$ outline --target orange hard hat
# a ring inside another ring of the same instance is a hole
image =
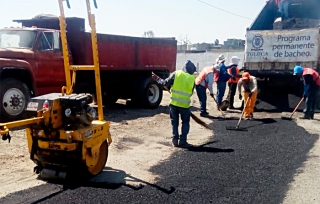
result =
[[[250,75],[249,72],[244,72],[242,75],[242,80],[249,80],[250,79]]]

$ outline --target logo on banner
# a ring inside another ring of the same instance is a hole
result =
[[[262,47],[264,42],[263,37],[260,35],[255,35],[253,38],[252,42],[252,46],[256,49],[258,49]]]

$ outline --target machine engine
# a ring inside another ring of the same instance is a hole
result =
[[[68,95],[60,97],[60,104],[62,109],[63,115],[63,124],[65,125],[65,129],[68,130],[80,125],[86,126],[90,125],[92,121],[97,119],[97,113],[95,109],[88,104],[93,103],[93,99],[92,95],[88,94],[71,94],[73,95]]]

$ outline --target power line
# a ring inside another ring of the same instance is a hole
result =
[[[239,15],[235,13],[230,12],[226,10],[220,8],[212,5],[203,1],[199,0],[196,0],[202,3],[212,7],[216,9],[220,10],[233,15],[247,19],[252,20],[253,20],[253,19],[243,16]]]

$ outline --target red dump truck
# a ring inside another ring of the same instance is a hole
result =
[[[28,101],[31,97],[54,92],[61,92],[61,88],[65,83],[64,64],[59,33],[59,21],[57,17],[38,17],[33,19],[19,20],[13,22],[23,23],[21,28],[0,28],[0,121],[7,121],[22,118]],[[151,71],[165,78],[175,70],[177,46],[177,41],[173,38],[145,38],[103,34],[97,34],[101,80],[101,86],[104,104],[114,103],[119,99],[131,99],[132,103],[144,108],[157,108],[162,100],[162,88],[151,77]],[[91,38],[91,34],[85,31],[85,20],[81,18],[67,18],[67,35],[70,53],[70,64],[77,65],[93,64]],[[95,87],[93,71],[81,71],[76,74],[76,85],[73,92],[90,93],[95,93]]]

